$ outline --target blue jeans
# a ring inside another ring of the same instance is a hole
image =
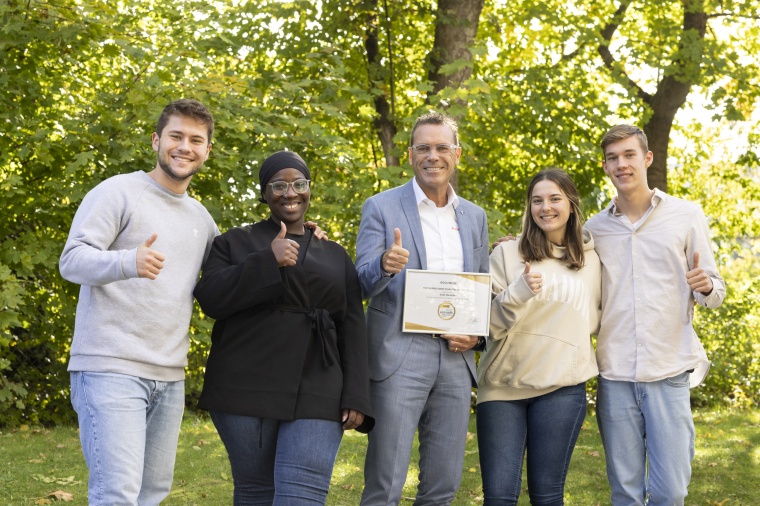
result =
[[[527,452],[527,472],[529,496],[532,505],[563,505],[564,487],[570,461],[586,412],[585,382],[578,385],[561,388],[555,391],[538,397],[514,401],[490,401],[477,405],[477,420],[478,442],[485,506],[517,505],[521,489],[523,458]]]
[[[315,419],[301,419],[290,421],[282,421],[210,411],[211,418],[228,452],[234,483],[234,505],[294,506],[308,504],[325,504],[333,468],[343,433],[341,425],[338,421]]]
[[[71,372],[71,401],[78,416],[81,444],[89,472],[88,495],[90,505],[158,505],[171,491],[177,445],[184,406],[184,381],[162,382],[121,374],[82,372]]]
[[[691,462],[694,457],[695,430],[690,405],[689,372],[674,377],[654,382],[637,382],[615,381],[599,378],[597,418],[606,456],[607,473],[611,488],[611,501],[614,506],[659,506],[683,505],[691,475]]]

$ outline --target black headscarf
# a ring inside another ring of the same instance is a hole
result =
[[[306,163],[298,154],[290,151],[279,151],[268,157],[262,164],[259,173],[259,184],[262,197],[258,201],[264,203],[263,195],[267,184],[274,174],[285,168],[293,168],[300,171],[304,175],[306,179],[310,179],[310,172]]]

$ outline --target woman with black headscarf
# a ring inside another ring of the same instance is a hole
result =
[[[208,410],[229,455],[234,482],[234,505],[324,504],[343,430],[355,429],[367,433],[374,424],[370,408],[367,347],[360,287],[352,260],[338,243],[313,239],[313,232],[303,225],[310,198],[310,172],[304,160],[294,152],[279,151],[265,160],[259,172],[262,201],[270,207],[271,216],[265,221],[229,230],[216,238],[194,294],[205,314],[216,319],[199,407]]]

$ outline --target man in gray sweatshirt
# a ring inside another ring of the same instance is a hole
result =
[[[76,214],[60,260],[60,272],[65,279],[81,285],[69,365],[72,403],[79,419],[81,445],[89,470],[88,493],[90,504],[158,504],[170,493],[178,438],[184,406],[184,373],[189,345],[187,333],[193,309],[193,288],[218,229],[208,211],[185,191],[209,155],[215,120],[203,104],[194,100],[183,99],[171,103],[162,111],[151,144],[157,155],[157,165],[148,173],[141,171],[114,176],[96,186],[84,198]]]

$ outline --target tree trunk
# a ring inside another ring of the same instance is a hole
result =
[[[484,0],[439,0],[436,14],[434,44],[427,57],[428,75],[428,80],[434,84],[426,99],[429,104],[431,98],[447,87],[458,88],[472,75],[472,55],[470,48],[475,40],[479,23],[479,19],[484,5]],[[457,61],[465,61],[468,63],[451,73],[441,73],[442,67]],[[458,191],[458,171],[454,170],[450,182],[455,191]],[[456,120],[462,119],[455,116]]]
[[[482,9],[485,0],[440,0],[436,14],[434,43],[427,56],[428,80],[433,82],[433,89],[427,96],[427,101],[446,87],[459,87],[472,75],[472,55],[469,48],[474,42]],[[390,17],[387,0],[384,0],[384,11],[387,22],[388,56],[389,68],[384,71],[381,66],[381,59],[378,29],[379,0],[367,0],[367,24],[365,46],[367,56],[369,77],[372,87],[381,82],[388,93],[378,95],[373,99],[377,116],[373,121],[373,125],[381,141],[387,166],[399,166],[399,156],[394,155],[393,139],[398,129],[398,122],[395,111],[392,37]],[[440,72],[443,66],[461,60],[468,61],[467,65],[456,71],[446,75]],[[456,188],[457,178],[456,171],[452,179],[452,185]]]
[[[383,95],[375,95],[374,103],[377,114],[373,121],[373,125],[381,143],[387,168],[400,165],[399,157],[394,154],[394,137],[397,131],[395,112],[393,105],[393,76],[391,63],[391,70],[388,74],[390,82],[390,101]],[[374,86],[376,82],[383,81],[380,62],[381,58],[379,46],[377,11],[378,13],[378,0],[370,0],[370,7],[367,11],[367,24],[365,46],[367,56],[370,85]],[[392,61],[392,55],[389,55],[390,61]],[[391,38],[390,32],[387,38]]]
[[[651,117],[643,129],[649,141],[649,146],[653,154],[653,161],[648,170],[648,186],[667,192],[667,161],[670,134],[675,115],[685,102],[691,87],[699,81],[699,68],[704,50],[703,43],[706,31],[707,17],[702,0],[682,0],[684,9],[683,26],[678,55],[674,58],[669,69],[665,69],[665,76],[658,84],[656,92],[648,102],[653,112]],[[689,39],[690,31],[698,36],[697,40],[688,44],[699,49],[693,52],[693,47],[687,47],[685,40]]]
[[[434,83],[433,89],[428,94],[428,100],[446,87],[460,87],[472,74],[472,56],[470,49],[476,37],[480,17],[484,4],[484,0],[439,0],[436,14],[434,44],[428,55],[428,80]],[[450,74],[441,73],[441,67],[456,61],[465,61],[469,63]]]

